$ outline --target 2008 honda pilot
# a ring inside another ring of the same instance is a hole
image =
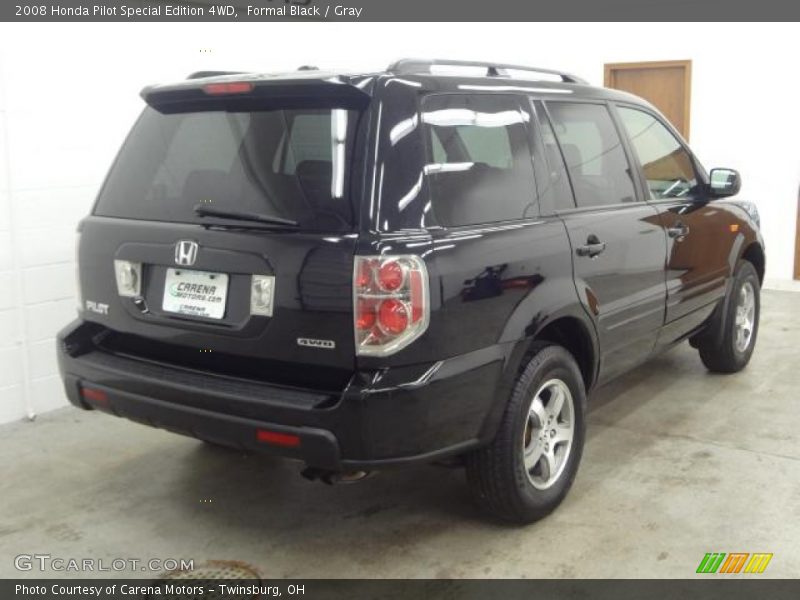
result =
[[[350,75],[307,69],[280,75],[201,73],[180,83],[144,88],[145,108],[111,168],[91,214],[79,224],[80,315],[58,337],[60,367],[70,402],[194,436],[212,443],[301,459],[309,477],[353,480],[370,471],[414,463],[464,464],[475,498],[490,512],[509,521],[530,522],[552,512],[572,485],[584,446],[586,392],[685,339],[695,346],[708,370],[733,373],[748,364],[756,340],[765,256],[755,207],[736,198],[740,175],[729,168],[706,172],[675,130],[650,104],[629,94],[591,87],[568,74],[504,65],[404,60],[377,74]]]

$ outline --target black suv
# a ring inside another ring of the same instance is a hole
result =
[[[740,177],[733,169],[705,170],[673,128],[650,104],[629,94],[592,87],[568,74],[503,64],[403,60],[380,73],[351,75],[304,68],[288,74],[199,73],[182,82],[144,88],[146,107],[114,162],[90,216],[79,224],[80,316],[57,337],[60,368],[70,402],[223,445],[300,459],[309,478],[353,481],[372,471],[416,463],[464,464],[475,497],[491,514],[526,523],[548,514],[564,498],[576,474],[585,440],[586,392],[687,338],[710,371],[737,372],[751,359],[758,329],[760,285],[766,264],[755,206],[739,200],[718,200],[738,193]]]

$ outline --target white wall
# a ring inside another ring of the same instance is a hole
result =
[[[739,168],[744,178],[743,195],[756,200],[760,208],[768,249],[768,277],[774,285],[790,285],[800,164],[797,147],[800,125],[796,106],[800,85],[787,52],[796,42],[796,27],[789,24],[756,25],[610,24],[295,24],[0,24],[0,423],[32,415],[65,404],[56,371],[53,336],[75,315],[73,248],[75,224],[89,209],[97,189],[124,136],[141,107],[138,91],[147,83],[184,78],[191,71],[207,69],[286,70],[305,64],[336,68],[379,70],[400,56],[491,60],[566,69],[601,85],[605,62],[693,59],[691,143],[705,165]]]

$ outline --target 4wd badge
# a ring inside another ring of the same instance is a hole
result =
[[[297,338],[297,344],[301,346],[324,349],[335,349],[335,342],[331,340],[325,340],[306,338]]]

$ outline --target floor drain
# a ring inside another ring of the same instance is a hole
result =
[[[224,582],[230,587],[240,583],[243,587],[261,584],[261,578],[255,568],[243,562],[233,561],[212,560],[201,564],[190,570],[180,570],[170,571],[160,576],[162,584],[166,581],[172,583],[172,590],[158,597],[162,600],[252,600],[259,597],[258,593],[233,595],[229,593],[223,594],[217,585]],[[198,586],[203,588],[202,595],[195,592]]]

